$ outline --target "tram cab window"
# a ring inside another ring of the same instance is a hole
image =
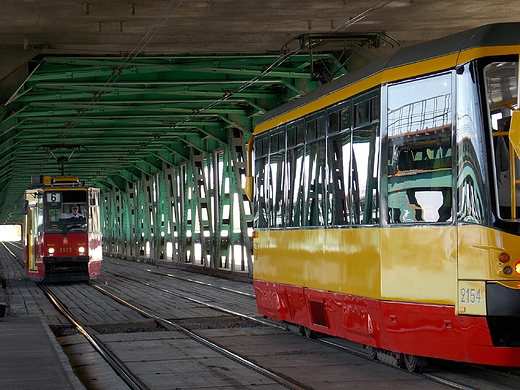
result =
[[[88,209],[87,202],[87,192],[84,190],[69,190],[67,191],[48,191],[44,193],[43,201],[45,206],[43,218],[45,221],[45,231],[48,233],[58,233],[65,234],[71,232],[85,232],[87,228]]]
[[[495,168],[495,188],[498,218],[504,220],[516,219],[520,218],[520,188],[519,184],[511,184],[520,178],[520,161],[510,144],[508,135],[512,110],[517,108],[517,84],[518,62],[497,61],[487,64],[484,68],[484,73],[490,117]],[[512,210],[513,205],[516,201],[516,210]]]
[[[388,87],[388,137],[387,141],[388,153],[387,173],[388,177],[388,210],[390,223],[429,223],[450,221],[452,217],[452,128],[451,75],[447,73],[427,78],[394,84]]]

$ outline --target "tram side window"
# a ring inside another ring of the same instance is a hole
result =
[[[379,217],[379,171],[379,95],[371,97],[362,96],[353,102],[349,100],[329,113],[330,128],[327,146],[328,152],[327,223],[332,226],[353,225],[378,223]],[[353,117],[349,114],[354,111]]]
[[[339,226],[351,224],[352,208],[352,203],[350,191],[352,141],[351,126],[351,99],[336,107],[332,108],[329,114],[329,134],[327,142],[328,168],[327,191],[327,224]]]
[[[270,209],[268,225],[271,227],[280,227],[284,225],[283,220],[285,204],[284,206],[285,198],[284,194],[285,188],[285,141],[285,128],[270,135],[270,141],[269,171],[268,174],[269,179],[268,192],[270,194],[269,198],[271,203],[269,209]]]
[[[257,200],[255,203],[256,207],[255,214],[255,226],[259,228],[263,228],[267,227],[268,215],[269,211],[268,206],[268,191],[267,186],[269,181],[268,174],[268,161],[269,143],[268,133],[255,137],[255,171],[256,195]]]
[[[304,190],[306,178],[305,160],[305,129],[303,121],[298,121],[287,126],[287,196],[286,219],[286,226],[293,227],[304,226],[304,206],[307,201],[307,195]]]
[[[353,197],[353,222],[356,224],[370,224],[377,223],[379,219],[379,186],[378,182],[379,152],[379,123],[376,122],[371,125],[364,126],[353,131],[351,192]]]
[[[451,73],[443,74],[411,81],[393,84],[388,87],[388,137],[387,141],[388,151],[387,173],[388,177],[388,210],[390,223],[407,223],[444,222],[452,220],[452,126]]]
[[[317,118],[306,121],[306,137],[307,141],[306,156],[307,162],[306,186],[307,199],[305,210],[305,226],[325,226],[325,202],[326,198],[325,194],[326,184],[326,152],[325,141],[326,125],[325,118],[323,115]]]
[[[329,183],[327,192],[328,198],[328,224],[333,225],[349,225],[351,221],[352,211],[352,202],[350,193],[351,153],[352,146],[351,143],[351,129],[346,129],[339,134],[329,137],[328,144]]]
[[[380,145],[379,136],[380,96],[371,92],[368,95],[364,94],[353,99],[353,108],[354,116],[352,146],[352,156],[350,190],[352,197],[352,222],[355,224],[373,224],[379,222],[379,143]]]
[[[91,189],[89,195],[90,212],[89,215],[89,230],[93,232],[101,232],[100,220],[101,222],[100,214],[99,191]]]
[[[36,227],[37,225],[37,230],[38,234],[43,233],[44,229],[44,211],[43,204],[40,202],[38,202],[37,209],[37,222]]]
[[[314,227],[371,224],[377,223],[379,219],[379,94],[372,91],[354,101],[350,99],[329,110],[324,110],[258,135],[255,139],[255,181],[256,185],[255,224],[256,228],[279,227]]]

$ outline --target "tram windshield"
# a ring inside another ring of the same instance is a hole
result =
[[[497,207],[497,217],[501,220],[518,221],[520,217],[520,183],[516,182],[520,179],[520,160],[510,143],[509,133],[512,111],[518,108],[517,100],[518,96],[518,83],[517,79],[518,71],[518,62],[495,61],[488,64],[484,67],[484,74],[486,86],[487,99],[492,132],[495,179],[495,196]]]
[[[87,194],[85,190],[69,190],[65,191],[49,191],[44,194],[45,214],[45,231],[48,233],[59,233],[64,234],[76,232],[85,232],[87,229],[87,213],[88,209],[87,198]]]

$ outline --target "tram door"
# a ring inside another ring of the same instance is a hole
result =
[[[38,220],[38,215],[35,202],[28,199],[32,196],[36,198],[37,194],[33,192],[31,193],[26,193],[26,201],[24,206],[25,220],[25,232],[24,236],[25,246],[25,266],[27,273],[34,272],[38,272],[38,268],[36,265],[36,240],[38,236],[37,232]]]
[[[88,226],[89,242],[89,254],[92,261],[102,261],[102,240],[101,227],[100,204],[100,190],[97,188],[88,188],[89,206],[88,216],[89,220]]]

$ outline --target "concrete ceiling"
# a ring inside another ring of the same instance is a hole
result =
[[[299,34],[334,30],[359,32],[384,31],[404,45],[432,39],[484,24],[518,20],[518,1],[494,0],[381,0],[312,0],[135,0],[2,0],[2,11],[0,15],[0,45],[18,48],[33,49],[46,54],[92,54],[99,55],[127,53],[139,50],[144,54],[189,53],[225,53],[278,51],[284,43]]]
[[[247,137],[258,117],[264,112],[303,94],[320,84],[312,72],[308,50],[280,60],[282,47],[286,53],[299,47],[299,41],[292,39],[303,34],[385,32],[387,36],[380,46],[372,41],[357,53],[358,42],[348,43],[342,59],[336,54],[342,48],[323,46],[313,61],[319,61],[327,72],[338,75],[391,53],[399,48],[489,23],[518,21],[519,1],[437,0],[323,0],[319,1],[277,0],[254,1],[250,0],[1,0],[0,27],[0,130],[0,222],[21,220],[21,195],[34,174],[59,174],[59,167],[49,152],[48,145],[68,144],[61,153],[65,156],[75,146],[70,168],[90,185],[124,187],[124,182],[138,179],[141,174],[154,174],[164,161],[174,165],[189,158],[190,147],[206,153],[227,143],[230,129],[239,129]],[[342,60],[357,52],[354,59],[345,65]]]

